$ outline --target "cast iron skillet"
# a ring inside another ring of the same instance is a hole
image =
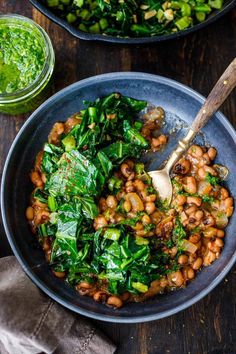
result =
[[[32,281],[48,295],[59,303],[72,310],[83,315],[104,321],[130,323],[149,321],[159,319],[176,313],[190,306],[208,294],[224,277],[233,265],[236,258],[236,212],[232,216],[228,226],[224,249],[219,259],[210,266],[203,269],[191,283],[184,289],[158,296],[142,304],[138,303],[131,303],[118,310],[113,309],[96,302],[90,298],[81,296],[72,288],[52,274],[45,260],[44,253],[37,245],[36,238],[31,232],[25,217],[25,210],[29,203],[29,197],[33,187],[29,179],[29,173],[33,165],[37,153],[42,147],[54,123],[61,120],[66,120],[68,116],[81,109],[83,99],[90,101],[114,91],[140,99],[144,99],[154,104],[162,106],[167,113],[168,124],[175,125],[177,117],[181,117],[188,125],[192,121],[204,100],[202,96],[189,88],[174,81],[158,76],[142,73],[121,72],[101,75],[89,78],[76,83],[62,90],[50,98],[35,111],[25,123],[18,134],[9,152],[3,172],[1,194],[2,216],[5,229],[8,239],[13,251],[21,265]],[[230,171],[227,184],[234,198],[236,197],[236,186],[235,182],[236,168],[235,160],[236,152],[236,133],[225,117],[219,111],[203,130],[205,139],[217,148],[220,162],[228,167]],[[183,127],[179,133],[184,134]],[[172,141],[177,137],[173,136]]]
[[[99,34],[92,34],[81,31],[77,29],[71,25],[65,20],[56,15],[45,6],[38,0],[29,0],[38,10],[53,21],[67,30],[73,35],[78,38],[86,40],[95,41],[103,41],[112,43],[133,44],[137,44],[159,42],[164,41],[170,39],[174,39],[195,31],[204,27],[209,24],[213,22],[225,14],[236,5],[236,0],[229,0],[225,1],[223,8],[219,11],[215,10],[210,15],[205,21],[187,29],[176,33],[166,35],[149,37],[129,38],[122,38],[111,36],[106,36]]]

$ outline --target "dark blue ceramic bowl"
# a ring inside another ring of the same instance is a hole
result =
[[[221,257],[212,265],[203,269],[191,283],[184,289],[154,298],[142,304],[136,303],[128,304],[119,310],[115,310],[99,303],[95,303],[91,298],[81,296],[62,281],[53,276],[45,260],[42,250],[34,246],[36,243],[25,218],[25,210],[29,202],[29,196],[32,190],[32,186],[29,179],[29,172],[33,165],[36,154],[45,142],[53,124],[60,120],[64,120],[82,107],[82,100],[91,100],[115,91],[162,106],[167,112],[167,124],[174,126],[178,117],[189,123],[193,120],[197,112],[205,99],[194,91],[174,81],[162,77],[141,73],[112,73],[85,79],[64,89],[53,96],[37,109],[26,122],[18,134],[9,152],[3,173],[1,194],[2,214],[4,224],[8,239],[14,253],[25,271],[35,284],[52,298],[64,306],[78,313],[97,319],[113,322],[122,322],[131,323],[155,320],[174,314],[190,306],[205,296],[223,279],[234,263],[236,256],[236,213],[232,216],[227,231],[224,248]],[[217,148],[220,162],[228,167],[230,171],[227,184],[233,196],[236,197],[236,186],[235,182],[236,170],[235,158],[236,154],[236,133],[228,121],[221,113],[217,113],[203,130],[204,136],[199,139],[204,139]],[[169,147],[179,135],[183,135],[185,128],[181,128],[178,134],[172,137]],[[156,158],[153,164],[158,164]]]
[[[95,41],[101,41],[113,43],[130,44],[142,44],[165,41],[171,39],[175,39],[186,35],[189,33],[193,32],[206,26],[218,19],[225,14],[236,5],[236,0],[226,0],[221,10],[214,10],[208,17],[204,22],[197,24],[182,31],[177,32],[172,34],[162,35],[149,37],[127,38],[123,38],[98,34],[93,34],[81,31],[74,26],[70,24],[64,19],[61,18],[54,13],[42,3],[42,0],[29,0],[38,10],[54,22],[64,28],[76,37],[84,40]]]

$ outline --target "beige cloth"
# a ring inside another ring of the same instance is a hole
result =
[[[15,257],[11,256],[0,259],[0,354],[33,354],[42,353],[65,354],[111,354],[115,352],[115,346],[103,335],[91,325],[82,317],[73,314],[53,301],[42,293],[28,278],[20,266]]]

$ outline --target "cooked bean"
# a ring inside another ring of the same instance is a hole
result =
[[[156,138],[152,138],[151,141],[151,145],[153,148],[157,148],[161,146],[162,145],[166,144],[167,140],[167,137],[164,135],[160,135],[160,136]]]
[[[195,273],[193,269],[189,267],[187,271],[187,278],[190,280],[194,279],[195,275]]]
[[[170,253],[171,258],[174,258],[176,255],[178,251],[178,248],[175,246],[171,248]]]
[[[150,215],[152,222],[152,223],[157,224],[162,220],[162,215],[160,211],[156,210],[155,212]]]
[[[106,200],[105,198],[100,198],[99,203],[99,209],[102,213],[103,212],[107,209],[107,205]]]
[[[93,299],[98,302],[106,302],[108,296],[106,292],[102,291],[96,291],[93,296]]]
[[[127,291],[125,292],[120,295],[119,296],[122,301],[125,302],[130,298],[130,293]]]
[[[195,270],[197,270],[201,268],[203,261],[201,257],[198,257],[194,262],[192,265],[192,268]]]
[[[223,200],[229,197],[229,193],[227,189],[222,187],[220,190],[220,199],[224,199]]]
[[[213,216],[209,214],[209,215],[206,216],[203,220],[204,221],[202,221],[205,226],[214,226],[215,224],[215,220]]]
[[[38,187],[41,187],[43,184],[43,182],[38,172],[34,171],[32,171],[30,176],[32,183]]]
[[[202,201],[203,200],[199,197],[194,197],[188,196],[187,199],[187,203],[190,204],[194,204],[198,206],[199,207],[201,205]]]
[[[225,236],[225,232],[222,230],[218,229],[216,235],[218,236],[216,237],[223,238]]]
[[[217,176],[217,174],[216,170],[212,167],[208,166],[204,166],[204,171],[205,169],[206,173],[209,173],[214,176]]]
[[[182,274],[181,271],[178,271],[168,274],[168,279],[172,284],[173,282],[176,286],[180,286],[184,283],[184,279]]]
[[[190,207],[185,210],[185,211],[187,215],[191,215],[191,214],[196,212],[198,210],[196,205],[194,205]]]
[[[190,176],[186,177],[186,184],[184,184],[184,188],[187,192],[191,194],[195,194],[197,191],[197,187],[196,180],[193,176]]]
[[[66,273],[61,271],[53,271],[53,274],[58,278],[64,278],[66,275]]]
[[[111,296],[109,297],[108,297],[107,301],[107,305],[111,306],[115,308],[119,308],[122,307],[123,303],[121,299],[117,296]]]
[[[205,152],[199,162],[199,166],[209,165],[211,162],[209,155],[206,153]]]
[[[132,206],[132,211],[137,212],[143,211],[144,209],[144,205],[141,199],[138,195],[137,193],[128,193],[126,196],[126,200],[129,200]]]
[[[187,197],[183,195],[178,195],[175,200],[175,203],[180,206],[184,205],[186,203],[187,199]]]
[[[226,209],[233,206],[233,198],[229,197],[224,200],[224,204]]]
[[[132,229],[136,231],[141,230],[143,230],[144,227],[142,223],[141,222],[137,222],[133,227],[132,225]]]
[[[122,167],[120,168],[122,173],[124,177],[128,178],[131,174],[133,172],[129,165],[126,163],[124,163],[120,166]]]
[[[96,230],[97,230],[102,227],[106,226],[108,223],[106,219],[103,215],[101,215],[97,216],[94,220],[94,224],[93,225],[95,229]]]
[[[64,124],[59,122],[57,123],[55,123],[49,135],[48,139],[49,143],[51,143],[56,145],[60,142],[59,141],[61,135],[64,131]]]
[[[48,238],[44,238],[43,241],[42,247],[45,252],[49,251],[50,249],[51,251],[51,246],[50,242]]]
[[[189,160],[183,159],[181,160],[177,163],[176,164],[174,167],[174,173],[179,174],[187,174],[189,171],[191,167],[191,164]]]
[[[77,286],[78,289],[82,289],[81,288],[85,289],[89,289],[93,288],[93,284],[90,283],[85,281],[81,281],[83,282],[80,282]]]
[[[155,194],[151,194],[147,196],[146,195],[145,201],[148,202],[154,202],[156,199],[156,195]]]
[[[133,185],[137,190],[141,192],[142,191],[145,189],[145,184],[140,180],[136,179],[135,181],[134,179]]]
[[[201,235],[196,233],[197,234],[194,234],[190,235],[189,240],[190,242],[195,244],[198,243],[201,238]]]
[[[185,264],[189,263],[188,262],[188,256],[184,254],[182,255],[180,255],[178,259],[178,263],[182,265]]]
[[[215,148],[211,147],[212,148],[209,148],[207,153],[209,157],[212,161],[215,159],[217,152],[217,150]]]
[[[135,188],[132,181],[127,181],[125,185],[126,192],[129,193],[134,191],[135,189]]]
[[[111,195],[109,195],[106,200],[106,203],[109,208],[114,209],[116,208],[118,203],[117,204],[117,200],[115,196]]]
[[[203,218],[204,214],[205,213],[201,210],[197,210],[199,211],[196,211],[194,215],[195,215],[195,218],[199,221]]]
[[[222,239],[218,238],[216,238],[215,241],[216,246],[220,247],[221,249],[224,245],[224,243]],[[217,234],[218,236],[218,233]]]
[[[33,220],[34,216],[34,210],[30,205],[26,210],[26,218],[29,220]]]
[[[146,215],[143,215],[142,219],[142,223],[145,225],[147,225],[151,223],[151,219],[149,215],[145,214]]]
[[[214,261],[215,261],[216,257],[216,254],[213,252],[209,250],[204,256],[203,263],[204,266],[208,266],[209,265]]]
[[[164,277],[160,279],[160,284],[161,288],[165,288],[168,284],[168,281],[166,277]]]
[[[211,227],[207,228],[207,229],[203,231],[204,236],[208,238],[212,238],[216,236],[218,231],[218,229],[213,227]]]
[[[145,206],[145,211],[148,212],[146,213],[150,215],[151,214],[155,211],[156,207],[154,202],[147,202]]]
[[[226,216],[228,217],[232,216],[234,209],[233,207],[228,207],[226,210]]]
[[[198,158],[202,156],[203,154],[202,148],[200,146],[196,145],[193,145],[189,148],[188,153],[194,157]]]

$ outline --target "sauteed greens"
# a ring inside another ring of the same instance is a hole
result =
[[[199,22],[203,22],[214,9],[220,10],[223,5],[223,0],[185,0],[181,1],[145,0],[99,0],[95,1],[91,0],[44,0],[44,3],[59,15],[80,30],[85,32],[106,34],[107,35],[123,37],[141,37],[168,34],[183,30]]]
[[[165,113],[161,107],[147,106],[147,102],[113,93],[105,97],[85,104],[87,108],[72,116],[65,122],[55,123],[49,135],[48,141],[37,156],[31,179],[36,187],[31,198],[31,204],[25,213],[33,229],[37,234],[48,261],[55,275],[66,280],[81,294],[91,296],[95,300],[117,308],[127,301],[142,301],[168,290],[172,290],[184,286],[196,276],[196,272],[203,266],[209,265],[220,256],[223,246],[224,230],[233,211],[233,200],[226,188],[222,187],[219,173],[220,165],[213,164],[217,152],[215,148],[192,145],[184,157],[174,166],[172,179],[173,187],[173,201],[169,207],[160,201],[149,176],[140,160],[140,156],[148,150],[159,151],[167,143],[167,137],[159,133]]]

